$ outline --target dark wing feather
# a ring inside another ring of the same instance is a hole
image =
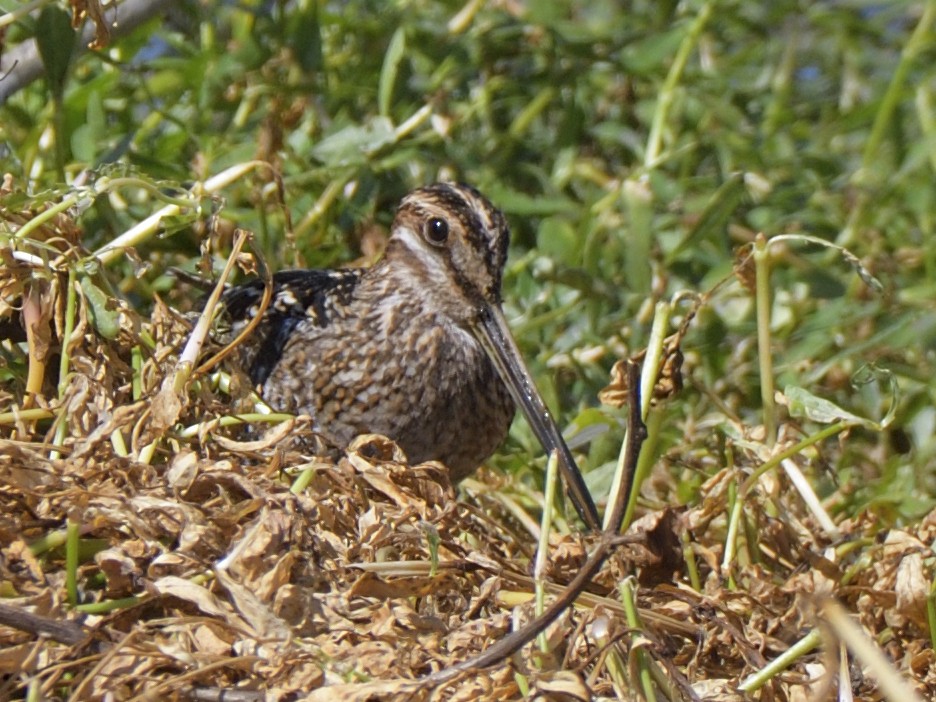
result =
[[[328,324],[331,310],[336,305],[347,304],[364,271],[363,269],[342,270],[289,270],[276,273],[272,278],[273,295],[261,321],[245,343],[247,370],[253,383],[263,385],[281,358],[289,338],[300,323],[310,321],[316,326],[322,327]],[[264,292],[264,283],[260,279],[227,289],[222,298],[225,312],[235,334],[257,314]]]

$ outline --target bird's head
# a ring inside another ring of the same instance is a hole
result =
[[[432,299],[450,317],[460,323],[467,323],[486,305],[500,306],[502,277],[509,241],[509,229],[503,214],[475,189],[465,184],[437,183],[412,191],[403,199],[396,214],[386,255],[389,264],[405,270],[410,281]]]

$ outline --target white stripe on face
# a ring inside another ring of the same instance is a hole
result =
[[[443,280],[448,278],[451,274],[439,257],[427,248],[427,244],[423,241],[420,235],[407,226],[401,226],[394,233],[394,237],[404,245],[408,252],[414,256],[426,269],[432,278],[436,280]]]

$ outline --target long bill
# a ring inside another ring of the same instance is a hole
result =
[[[601,521],[596,507],[582,476],[554,420],[539,393],[512,337],[503,314],[499,307],[485,303],[480,309],[474,328],[475,334],[484,348],[536,436],[548,454],[555,450],[558,454],[559,464],[566,486],[567,492],[576,510],[588,528],[595,531],[601,531]]]

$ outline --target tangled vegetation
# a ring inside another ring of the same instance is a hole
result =
[[[278,2],[37,0],[0,15],[0,663],[0,699],[582,699],[709,700],[930,699],[935,696],[936,332],[934,1],[896,4],[686,2],[410,1]],[[506,212],[514,235],[505,281],[505,308],[519,346],[566,432],[597,501],[607,506],[637,413],[625,358],[643,364],[643,443],[622,539],[583,534],[553,492],[546,459],[521,419],[496,457],[457,487],[439,464],[412,465],[382,436],[362,436],[337,460],[313,454],[309,418],[258,414],[251,391],[233,364],[214,365],[199,281],[245,278],[267,267],[365,265],[379,257],[396,202],[412,187],[443,178],[470,181]],[[598,548],[607,556],[575,601],[532,642],[480,670],[458,668],[528,624],[577,577]],[[85,37],[70,27],[86,15]]]

